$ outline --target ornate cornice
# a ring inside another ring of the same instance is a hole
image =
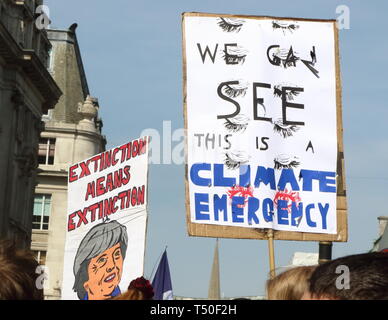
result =
[[[43,97],[45,101],[42,107],[42,113],[47,113],[48,109],[54,108],[55,105],[63,93],[33,49],[31,50],[22,49],[17,43],[9,32],[0,21],[0,56],[2,56],[6,63],[21,66],[23,71],[31,80]]]

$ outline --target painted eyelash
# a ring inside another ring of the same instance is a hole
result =
[[[222,50],[223,54],[222,58],[224,59],[227,64],[242,64],[244,63],[247,56],[247,51],[245,50],[241,47],[237,46],[233,47],[231,47],[226,50]]]
[[[298,54],[297,52],[293,51],[291,57],[288,56],[290,52],[290,50],[282,49],[277,49],[277,51],[272,54],[273,58],[283,65],[284,68],[295,66],[295,63],[301,59],[297,56]]]
[[[249,161],[249,157],[245,152],[241,151],[236,151],[238,152],[229,152],[225,153],[225,160],[224,162],[228,169],[234,170],[235,169],[239,168],[241,164],[243,164]]]
[[[274,96],[281,97],[282,95],[282,87],[286,86],[289,87],[297,87],[296,85],[286,84],[280,84],[274,86],[274,93],[273,91]],[[295,90],[289,90],[286,92],[286,96],[289,101],[294,99],[300,92]]]
[[[273,21],[272,24],[273,29],[281,29],[283,32],[284,35],[284,31],[287,30],[291,32],[291,33],[300,27],[296,24],[290,24],[282,23],[277,21]]]
[[[294,156],[284,155],[286,154],[282,154],[275,157],[274,162],[274,168],[277,169],[285,169],[296,168],[300,165],[300,161],[298,157]]]
[[[234,132],[245,131],[249,123],[250,119],[246,116],[242,114],[240,114],[232,118],[227,118],[224,124],[226,129],[227,129],[232,132]]]
[[[226,95],[232,98],[235,98],[239,96],[245,96],[246,93],[249,86],[242,84],[239,83],[238,85],[228,85],[224,86],[224,91]]]
[[[272,123],[274,124],[273,130],[278,133],[285,138],[290,137],[300,129],[298,126],[294,125],[287,125],[283,124],[283,119],[281,118],[276,120]]]
[[[272,24],[273,29],[278,29],[282,28],[277,22],[273,21]]]
[[[223,31],[228,32],[234,32],[238,33],[241,29],[245,21],[244,20],[234,19],[223,18],[219,18],[218,24],[222,29]]]
[[[224,51],[224,55],[223,58],[227,64],[242,64],[244,63],[246,58],[246,54],[240,56],[237,54],[230,54]]]

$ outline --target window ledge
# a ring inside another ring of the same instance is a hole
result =
[[[36,229],[32,229],[32,232],[35,234],[48,234],[49,232],[49,230],[42,230]]]

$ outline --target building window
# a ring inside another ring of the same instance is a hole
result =
[[[48,230],[49,223],[49,219],[51,208],[51,195],[37,194],[34,199],[33,218],[33,224],[32,228],[35,230]]]
[[[35,255],[35,259],[38,261],[39,265],[45,265],[46,261],[46,251],[33,251],[34,255]]]
[[[54,63],[53,54],[53,49],[52,46],[49,50],[48,55],[48,69],[51,74],[53,71],[53,66],[54,68],[53,61]]]
[[[53,165],[54,163],[55,143],[55,139],[51,138],[43,138],[39,140],[39,145],[38,160],[39,164],[49,165]]]

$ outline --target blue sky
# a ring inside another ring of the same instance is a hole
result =
[[[99,98],[104,125],[103,132],[107,137],[109,148],[138,137],[144,128],[154,128],[162,132],[163,119],[172,121],[172,130],[183,127],[181,35],[181,13],[186,11],[330,19],[337,18],[336,6],[346,4],[350,10],[350,29],[340,31],[340,47],[343,94],[343,114],[346,178],[348,194],[349,232],[349,242],[333,245],[333,257],[368,251],[377,236],[377,216],[388,215],[384,205],[388,188],[388,176],[385,166],[388,162],[387,101],[385,97],[388,90],[386,57],[388,50],[388,43],[385,31],[388,27],[388,1],[379,0],[370,1],[354,0],[322,0],[318,1],[304,0],[285,1],[229,0],[181,0],[151,1],[116,0],[109,2],[100,0],[66,1],[48,0],[52,28],[66,29],[74,22],[78,23],[77,35],[80,45],[91,94]],[[184,198],[184,166],[173,165],[152,165],[150,169],[149,214],[145,267],[145,276],[149,277],[163,249],[167,244],[174,294],[195,297],[206,297],[208,289],[215,239],[189,237],[186,232]],[[268,272],[267,241],[220,239],[221,291],[225,297],[236,296],[263,295]],[[312,242],[275,241],[275,256],[277,266],[287,265],[294,251],[318,252],[318,243]]]

